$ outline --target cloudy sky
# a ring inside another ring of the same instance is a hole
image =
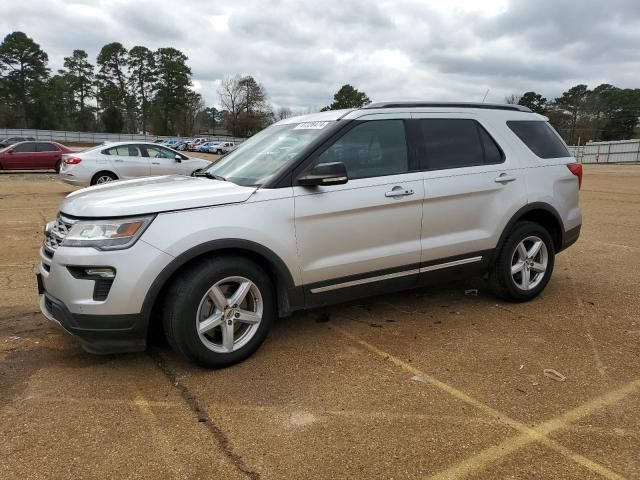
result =
[[[366,1],[344,0],[180,0],[12,0],[4,4],[0,24],[0,36],[15,30],[25,31],[48,52],[53,72],[75,48],[85,49],[93,60],[103,44],[118,40],[128,48],[141,44],[153,49],[170,45],[188,54],[194,85],[208,105],[217,104],[217,84],[225,75],[250,74],[265,86],[272,104],[296,108],[321,107],[331,102],[333,93],[345,82],[365,91],[373,101],[410,99],[480,101],[489,89],[487,101],[502,102],[506,94],[534,89],[551,99],[578,82],[593,87],[603,82],[622,87],[640,87],[640,0],[370,0]]]

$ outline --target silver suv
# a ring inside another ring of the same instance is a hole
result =
[[[259,347],[277,316],[347,300],[469,276],[486,275],[493,291],[502,298],[519,302],[534,299],[546,286],[552,273],[555,255],[577,240],[582,225],[578,197],[582,171],[546,118],[512,104],[377,103],[358,110],[331,111],[283,120],[246,141],[216,164],[193,177],[169,176],[114,182],[73,192],[62,202],[57,219],[47,225],[38,273],[42,312],[80,340],[87,351],[101,353],[143,350],[149,333],[161,328],[173,348],[193,361],[208,367],[223,367],[243,360]]]

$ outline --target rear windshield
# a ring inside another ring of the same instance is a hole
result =
[[[543,159],[570,157],[571,155],[564,144],[552,128],[546,121],[507,121],[507,125],[534,154]]]

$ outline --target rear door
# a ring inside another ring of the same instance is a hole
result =
[[[57,163],[61,157],[61,152],[58,147],[54,144],[49,142],[36,142],[37,154],[37,159],[39,166],[38,168],[45,169],[54,169]]]
[[[150,162],[148,157],[143,156],[143,152],[140,145],[131,144],[129,145],[121,145],[109,148],[103,151],[110,159],[116,174],[120,179],[127,179],[148,176],[150,175]]]
[[[406,286],[417,280],[417,266],[420,260],[420,230],[424,189],[422,177],[408,153],[405,131],[405,121],[401,119],[382,119],[354,122],[354,126],[334,142],[316,154],[310,163],[295,175],[303,175],[315,165],[321,163],[342,162],[346,165],[349,179],[344,185],[308,187],[294,186],[296,236],[303,281],[308,290],[309,301],[313,303],[317,295],[328,292],[342,292],[353,287],[367,288],[385,280],[403,280]]]
[[[526,204],[527,195],[523,171],[514,155],[505,146],[508,142],[501,137],[500,129],[471,114],[413,114],[415,119],[412,126],[412,138],[417,140],[415,147],[424,176],[425,197],[421,238],[422,248],[422,262],[428,268],[438,268],[452,262],[473,263],[487,260],[489,253],[496,245],[506,223],[517,210]]]

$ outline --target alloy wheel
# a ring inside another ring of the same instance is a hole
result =
[[[98,177],[98,179],[96,180],[96,184],[101,184],[113,181],[113,179],[111,176],[107,175],[105,175]]]
[[[200,339],[207,348],[217,353],[229,353],[238,350],[247,344],[255,335],[259,328],[263,314],[263,301],[261,292],[251,280],[240,276],[235,276],[222,279],[209,288],[200,302],[196,316],[196,328]]]
[[[533,290],[541,283],[546,273],[549,258],[547,248],[543,240],[536,236],[529,236],[519,242],[512,256],[511,267],[511,277],[516,286],[523,290]]]

